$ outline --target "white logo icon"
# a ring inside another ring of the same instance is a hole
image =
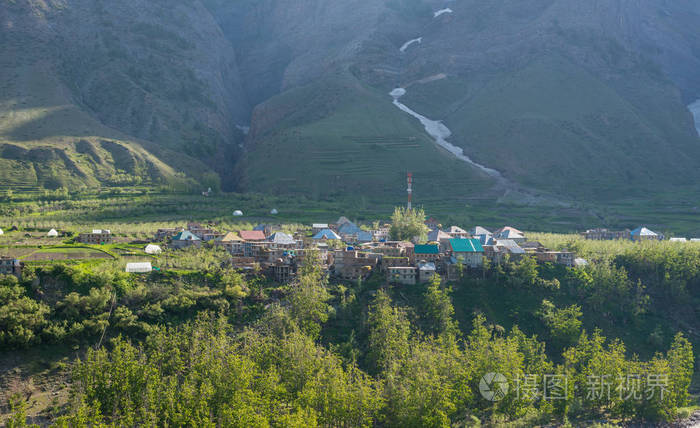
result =
[[[502,374],[490,372],[484,375],[479,382],[479,389],[481,394],[486,400],[495,402],[503,399],[508,392],[509,386],[507,379]]]

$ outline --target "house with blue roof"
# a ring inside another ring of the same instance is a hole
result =
[[[332,230],[328,228],[320,231],[313,236],[312,239],[316,241],[337,240],[341,239],[339,235]]]
[[[271,248],[292,248],[297,245],[297,241],[290,235],[283,232],[275,232],[267,238],[267,241],[271,243]]]

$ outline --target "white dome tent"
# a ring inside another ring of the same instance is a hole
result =
[[[243,216],[243,212],[240,210],[236,210],[233,212],[233,216],[235,217],[239,217]]]
[[[147,254],[151,255],[160,254],[162,251],[161,247],[157,245],[153,244],[150,244],[145,247],[144,252]]]
[[[275,208],[273,208],[270,212],[271,215],[276,215],[280,212]]]
[[[47,237],[58,237],[58,233],[57,230],[52,228],[47,234]]]

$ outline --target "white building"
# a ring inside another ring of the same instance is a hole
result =
[[[148,273],[152,271],[152,266],[150,262],[140,262],[136,263],[127,263],[125,271],[128,273]]]
[[[58,233],[56,229],[52,229],[47,233],[47,237],[53,238],[54,237],[58,237]]]

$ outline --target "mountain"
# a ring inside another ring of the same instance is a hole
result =
[[[700,140],[688,106],[700,97],[700,4],[689,0],[618,0],[582,2],[575,0],[226,0],[160,1],[126,0],[118,5],[88,0],[17,0],[2,4],[3,80],[7,86],[0,115],[2,143],[31,151],[33,147],[59,149],[97,183],[117,170],[100,140],[106,138],[157,166],[160,177],[185,177],[212,182],[215,171],[225,188],[334,198],[362,194],[374,199],[400,198],[407,170],[415,173],[416,194],[431,200],[497,199],[508,193],[526,201],[533,198],[605,200],[625,195],[690,187],[699,178]],[[99,176],[100,164],[76,149],[84,139],[110,169]],[[3,150],[0,155],[12,171],[29,167]],[[68,120],[52,120],[57,106],[77,116]],[[54,168],[42,160],[32,161],[35,169],[61,170],[60,159]],[[143,180],[150,181],[148,168],[131,168]],[[23,96],[30,108],[16,103]]]
[[[242,87],[233,50],[206,9],[197,2],[181,1],[127,1],[116,4],[99,0],[42,1],[38,0],[4,1],[0,7],[0,80],[3,86],[0,102],[0,154],[3,167],[0,173],[3,185],[11,187],[64,187],[135,184],[178,184],[187,177],[206,182],[214,181],[210,167],[226,177],[243,136],[236,123],[245,123],[249,109]]]

